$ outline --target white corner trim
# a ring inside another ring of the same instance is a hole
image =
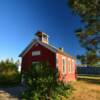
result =
[[[58,54],[56,52],[56,68],[59,68],[58,62],[59,64],[58,58]]]
[[[66,57],[64,56],[62,56],[62,59],[66,59]]]

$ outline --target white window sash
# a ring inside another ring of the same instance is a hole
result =
[[[66,60],[64,56],[62,59],[62,74],[66,74],[67,73],[66,68]]]
[[[74,74],[75,65],[74,60],[72,60],[72,71]]]
[[[72,59],[68,58],[68,73],[71,73],[71,60]]]

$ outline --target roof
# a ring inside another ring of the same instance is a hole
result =
[[[32,47],[34,44],[38,43],[43,46],[47,48],[53,52],[56,53],[58,52],[62,54],[63,55],[68,56],[74,59],[76,58],[67,53],[63,52],[60,50],[58,50],[60,49],[55,47],[55,46],[41,42],[40,40],[34,39],[29,43],[29,44],[21,53],[19,56],[19,57],[23,57]]]

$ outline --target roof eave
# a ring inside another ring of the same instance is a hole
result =
[[[36,40],[32,40],[32,41],[22,52],[19,56],[19,57],[23,57],[33,45],[37,42],[41,45],[42,45],[50,50],[55,53],[58,51],[54,48],[51,48],[50,45],[40,42],[42,41]]]

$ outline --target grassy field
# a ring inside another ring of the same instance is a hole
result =
[[[92,76],[87,76],[83,75],[85,76],[81,75],[83,76],[78,76],[78,78],[76,82],[71,83],[75,90],[74,89],[73,94],[69,97],[70,98],[66,100],[100,100],[100,76],[96,76],[90,75]]]
[[[80,77],[79,75],[77,81],[71,83],[74,89],[73,93],[72,94],[67,100],[100,100],[100,76],[93,76],[95,75],[87,76],[88,75],[85,76],[81,75]],[[0,91],[0,100],[18,100],[18,99],[13,97],[13,95],[6,91]],[[6,99],[1,99],[1,98],[5,98]],[[61,100],[65,100],[67,99],[63,99]]]

